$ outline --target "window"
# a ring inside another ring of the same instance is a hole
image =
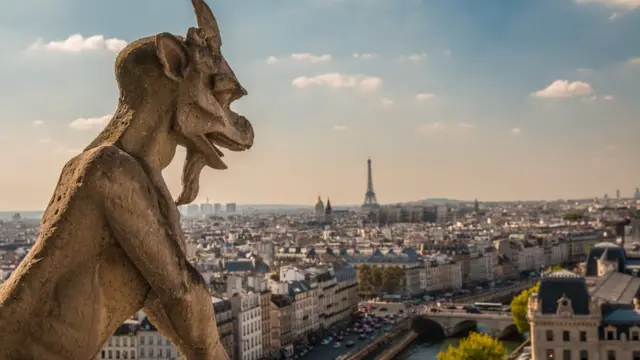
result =
[[[579,360],[587,360],[589,359],[588,355],[588,351],[586,350],[581,350],[579,355]]]
[[[640,351],[633,351],[632,356],[632,360],[640,360]]]
[[[607,333],[607,340],[615,340],[615,332],[611,330],[608,330]]]
[[[136,358],[135,353],[134,349],[133,351],[132,349],[130,352],[130,357],[131,359],[135,359]]]
[[[563,331],[563,341],[565,342],[569,342],[570,340],[570,332],[568,331]]]
[[[616,360],[616,354],[615,350],[608,350],[607,353],[607,360]]]
[[[563,351],[563,360],[572,360],[571,357],[571,350],[567,349],[566,349],[564,350]]]
[[[547,330],[546,333],[546,340],[549,341],[553,341],[553,331],[551,330]]]
[[[586,342],[587,340],[587,332],[585,331],[580,331],[580,342]]]
[[[546,358],[547,360],[551,360],[554,359],[554,350],[546,350]]]
[[[640,340],[640,333],[637,331],[632,331],[631,336],[631,340],[637,341]]]

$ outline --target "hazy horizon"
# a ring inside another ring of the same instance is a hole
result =
[[[640,128],[640,0],[442,0],[426,1],[350,0],[247,1],[209,0],[222,31],[223,53],[249,94],[233,107],[253,122],[256,136],[254,149],[239,153],[225,152],[228,171],[204,170],[197,203],[210,202],[248,204],[313,204],[319,194],[337,204],[361,204],[366,188],[366,159],[372,157],[374,186],[380,203],[387,204],[437,198],[495,201],[584,199],[607,194],[613,199],[618,188],[623,197],[630,197],[640,182],[640,168],[637,164]],[[124,1],[101,2],[24,0],[0,4],[0,34],[4,44],[0,65],[0,210],[45,209],[64,163],[86,146],[110,118],[118,98],[113,69],[115,56],[129,41],[167,31],[180,36],[196,24],[190,0]],[[178,196],[183,150],[163,174],[173,194]]]

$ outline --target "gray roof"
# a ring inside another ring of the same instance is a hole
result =
[[[558,301],[565,296],[571,300],[573,310],[576,315],[588,315],[590,298],[585,279],[565,270],[561,270],[550,274],[543,277],[540,282],[540,287],[538,296],[542,303],[542,314],[555,314],[557,311]]]
[[[640,278],[631,276],[627,274],[618,273],[614,273],[609,276],[598,279],[595,288],[592,292],[592,296],[609,302],[629,304],[632,303],[634,298],[640,295]]]

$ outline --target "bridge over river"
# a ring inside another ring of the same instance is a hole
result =
[[[420,317],[426,326],[437,325],[442,329],[444,336],[449,337],[473,328],[479,325],[485,328],[491,336],[499,339],[510,335],[518,330],[509,312],[487,311],[480,313],[469,313],[464,310],[457,310],[440,310],[437,312],[425,311],[416,317]]]

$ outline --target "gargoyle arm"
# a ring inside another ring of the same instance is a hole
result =
[[[127,255],[147,281],[161,303],[171,327],[179,339],[178,345],[180,350],[189,360],[214,359],[219,342],[210,295],[200,274],[189,263],[161,213],[155,189],[141,166],[133,157],[113,146],[107,146],[99,149],[93,159],[90,172],[97,187],[101,189],[98,201],[103,204],[105,216],[114,236]]]

